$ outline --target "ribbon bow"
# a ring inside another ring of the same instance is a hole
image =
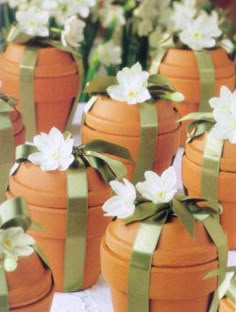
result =
[[[5,193],[7,188],[8,182],[9,172],[12,165],[14,161],[14,136],[12,124],[9,114],[13,109],[16,104],[16,100],[14,98],[6,96],[4,93],[0,92],[0,143],[3,148],[4,145],[4,153],[3,150],[0,154],[0,170],[1,174],[0,185],[0,203],[5,200]]]
[[[123,147],[100,140],[95,140],[74,148],[73,153],[75,159],[67,171],[67,212],[66,231],[64,265],[64,291],[75,291],[83,289],[84,272],[86,249],[87,232],[88,210],[88,192],[86,168],[91,167],[98,171],[106,183],[112,180],[125,176],[127,171],[125,165],[118,160],[112,159],[104,154],[105,153],[131,161],[132,159],[128,151]],[[34,146],[28,144],[17,147],[16,160],[19,163],[26,161],[29,155],[38,149]]]
[[[50,38],[34,37],[22,32],[17,25],[13,25],[11,28],[7,38],[7,42],[13,42],[17,44],[24,44],[26,45],[22,59],[20,65],[20,97],[21,111],[26,129],[27,140],[31,140],[33,136],[37,133],[36,124],[35,98],[34,93],[34,77],[35,67],[37,62],[38,56],[38,51],[40,47],[52,46],[64,52],[71,54],[76,64],[78,71],[79,78],[78,81],[78,91],[72,106],[68,119],[67,123],[66,128],[70,129],[75,112],[79,101],[79,97],[81,92],[84,73],[82,58],[81,54],[71,46],[63,46],[58,36],[58,32],[51,31]]]
[[[201,222],[217,248],[219,265],[219,269],[226,269],[228,250],[226,237],[216,217],[222,212],[221,206],[216,202],[211,202],[198,198],[191,198],[180,194],[176,194],[172,201],[168,203],[154,204],[148,201],[141,199],[136,201],[136,208],[134,214],[123,221],[124,225],[137,221],[142,221],[134,243],[129,265],[128,282],[128,307],[129,311],[145,312],[149,312],[149,295],[150,277],[152,262],[152,258],[159,240],[163,225],[167,222],[170,217],[174,216],[178,217],[180,221],[191,236],[194,237],[194,224],[196,219]],[[219,301],[217,290],[213,297],[209,312],[216,312]],[[218,278],[218,287],[224,278],[224,274]],[[139,283],[140,275],[142,278],[142,284]]]

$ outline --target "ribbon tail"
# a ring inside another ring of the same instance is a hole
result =
[[[166,48],[160,48],[156,56],[155,56],[153,61],[152,62],[150,70],[150,74],[153,75],[158,73],[159,71],[160,65],[162,61],[166,54],[167,50]]]
[[[6,276],[4,269],[2,265],[0,265],[0,311],[3,312],[9,312],[8,294],[8,289],[7,285]]]
[[[225,271],[227,266],[228,254],[228,248],[227,239],[225,234],[220,224],[217,219],[211,216],[206,219],[202,221],[202,222],[205,227],[205,228],[212,240],[215,244],[217,248],[218,257],[219,265],[219,270]],[[215,292],[214,293],[212,301],[209,310],[209,312],[217,312],[218,307],[220,299],[219,300],[218,288],[217,288]],[[218,278],[218,287],[219,287],[222,282],[224,281],[225,275],[226,274],[221,274]]]
[[[79,168],[69,170],[67,176],[68,212],[67,210],[66,232],[66,236],[64,258],[64,291],[77,291],[83,289],[85,262],[86,251],[87,229],[88,207],[88,200],[87,196],[88,192],[87,179],[87,175],[85,166],[82,163]]]
[[[157,223],[141,223],[138,233],[135,240],[130,261],[129,265],[128,280],[128,312],[149,312],[149,298],[150,276],[151,272],[152,258],[158,242],[162,229],[162,227],[166,220],[166,216],[162,220]]]
[[[22,113],[23,117],[24,124],[26,128],[26,139],[31,141],[33,137],[37,132],[36,119],[35,103],[34,92],[34,73],[35,67],[38,57],[38,48],[26,47],[24,53],[20,66],[20,109]]]
[[[154,160],[156,151],[156,144],[158,129],[158,118],[157,114],[156,103],[152,101],[148,102],[142,103],[140,105],[140,122],[141,126],[140,137],[140,142],[138,152],[137,160],[134,173],[133,182],[135,183],[142,180],[145,170],[151,170],[153,165]]]

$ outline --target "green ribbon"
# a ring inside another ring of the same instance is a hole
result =
[[[17,197],[12,199],[11,199],[2,203],[0,213],[0,229],[7,229],[11,227],[15,227],[17,226],[21,227],[26,231],[31,227],[31,221],[25,199],[21,197]],[[8,294],[8,290],[5,271],[3,266],[0,262],[0,312],[9,312]]]
[[[158,129],[158,119],[156,107],[156,104],[154,100],[149,100],[140,104],[140,141],[138,149],[137,159],[134,174],[133,181],[136,182],[140,180],[143,176],[144,172],[152,168],[155,157]],[[148,83],[147,87],[153,99],[160,98],[166,94],[164,93],[171,93],[175,91],[171,85],[168,79],[160,75],[155,74],[148,77]],[[97,76],[89,83],[88,83],[84,91],[91,94],[106,94],[106,89],[110,86],[118,83],[116,77],[110,76]],[[85,109],[85,114],[90,110],[95,103],[97,99],[96,97],[92,97]],[[83,123],[86,119],[84,115]]]
[[[126,176],[127,170],[125,166],[120,161],[110,158],[107,154],[126,159],[130,161],[133,160],[126,148],[111,143],[100,140],[94,140],[73,149],[74,160],[67,172],[67,209],[66,232],[64,259],[64,291],[77,291],[83,289],[85,260],[86,254],[87,229],[88,215],[88,192],[86,168],[91,167],[99,172],[104,181],[108,183],[112,180]],[[29,155],[37,151],[37,147],[27,144],[16,147],[16,160],[18,164],[26,161]]]
[[[149,296],[150,278],[152,259],[164,224],[173,216],[177,216],[189,234],[194,238],[194,231],[195,219],[201,222],[217,247],[219,266],[219,270],[224,270],[226,266],[228,253],[226,237],[216,217],[222,210],[218,203],[206,201],[198,198],[191,198],[183,195],[177,194],[170,203],[156,204],[146,201],[142,199],[137,201],[135,211],[133,215],[123,220],[123,224],[127,224],[138,221],[142,221],[133,246],[129,267],[128,280],[128,307],[130,312],[136,311],[145,312],[149,312]],[[218,306],[219,302],[216,289],[210,309],[215,312]],[[224,276],[218,279],[218,284],[220,284]],[[203,205],[199,206],[198,203],[202,203]]]
[[[35,106],[34,87],[34,75],[35,67],[38,57],[38,48],[32,47],[27,47],[26,45],[22,59],[20,63],[20,75],[19,79],[20,89],[20,98],[21,112],[23,117],[23,121],[26,128],[26,140],[32,140],[33,136],[37,133],[36,116]]]
[[[0,203],[5,200],[5,193],[7,188],[10,169],[14,161],[14,136],[12,123],[9,114],[13,109],[12,107],[16,104],[15,100],[6,96],[2,93],[0,93],[0,140],[2,148],[2,152],[0,154],[0,170],[1,174],[0,185]],[[4,146],[4,151],[3,149]]]
[[[29,44],[29,46],[26,46],[24,53],[23,58],[20,65],[20,95],[21,109],[24,121],[27,131],[26,136],[27,140],[31,140],[33,136],[37,133],[36,118],[35,106],[34,91],[34,76],[35,66],[37,61],[38,55],[37,51],[40,49],[40,46],[45,46],[49,45],[67,53],[71,54],[75,62],[78,69],[78,85],[78,91],[72,106],[67,122],[66,129],[70,129],[72,125],[73,118],[76,111],[79,100],[79,97],[81,92],[84,74],[82,58],[79,52],[70,46],[64,47],[60,41],[46,38],[38,37],[33,37],[22,32],[17,25],[13,25],[8,35],[7,42],[13,42],[17,44]]]
[[[142,179],[143,175],[146,170],[150,170],[152,168],[155,157],[156,149],[157,138],[158,126],[158,119],[156,105],[155,101],[148,101],[140,104],[140,127],[141,125],[140,134],[140,141],[138,149],[137,161],[136,164],[133,178],[133,182],[136,183]]]
[[[223,150],[224,142],[223,140],[217,140],[212,137],[210,132],[209,132],[204,150],[202,163],[201,184],[201,191],[200,195],[204,198],[209,198],[209,199],[218,201],[219,176],[220,166],[220,161]]]
[[[150,73],[153,74],[153,75],[158,73],[160,68],[161,63],[165,56],[167,52],[167,49],[165,48],[159,47],[161,48],[159,48],[157,53],[152,61],[150,69]]]
[[[211,111],[211,109],[209,105],[208,104],[209,99],[213,97],[214,96],[215,80],[215,73],[214,66],[212,61],[211,54],[207,51],[194,51],[196,58],[198,66],[199,71],[200,83],[200,101],[198,109],[200,112],[204,112]]]

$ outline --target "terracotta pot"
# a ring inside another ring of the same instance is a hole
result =
[[[198,111],[198,107],[200,99],[200,95],[199,72],[195,55],[192,50],[174,49],[169,49],[166,54],[160,66],[160,74],[165,75],[176,89],[177,90],[185,95],[185,101],[182,103],[176,103],[176,106],[181,116],[183,116],[191,112]],[[230,90],[234,91],[235,81],[234,62],[229,57],[225,50],[221,49],[216,49],[214,50],[209,50],[215,70],[215,96],[219,96],[220,88],[222,85],[227,86]],[[182,126],[181,133],[180,144],[184,146],[186,139],[186,132],[185,127],[188,122],[184,122]]]
[[[54,126],[63,131],[65,130],[66,123],[78,90],[78,79],[77,68],[75,62],[69,54],[52,47],[48,47],[44,48],[40,48],[38,52],[38,58],[34,75],[34,89],[36,116],[37,128],[37,132],[47,132]],[[7,47],[5,51],[0,57],[0,75],[2,83],[2,89],[5,93],[15,97],[18,100],[20,100],[19,77],[19,67],[25,50],[25,46],[11,43]],[[19,108],[23,104],[19,102]]]
[[[233,303],[229,298],[225,298],[223,299],[222,299],[220,303],[219,312],[235,312],[236,308],[236,303]]]
[[[136,161],[137,157],[140,139],[140,110],[139,105],[129,105],[123,102],[119,102],[105,96],[99,96],[96,102],[86,116],[86,120],[84,125],[82,128],[82,139],[85,143],[94,139],[100,139],[120,145],[128,149],[134,161]],[[156,105],[158,116],[158,131],[156,151],[155,160],[153,164],[153,170],[159,173],[169,167],[177,151],[179,143],[179,125],[177,122],[179,115],[173,108],[171,102],[164,100],[158,100]],[[127,166],[128,172],[128,177],[131,178],[133,174],[134,166],[130,163],[122,161]]]
[[[195,236],[194,240],[191,238],[177,218],[173,217],[170,221],[164,225],[156,251],[155,251],[152,263],[149,298],[149,312],[171,312],[176,311],[187,312],[191,311],[196,312],[207,312],[209,304],[211,300],[211,296],[217,286],[217,278],[203,280],[205,274],[218,266],[216,251],[216,247],[210,239],[201,223],[196,221]],[[128,266],[132,248],[140,223],[136,222],[127,226],[122,225],[120,221],[118,220],[109,225],[101,245],[101,256],[102,272],[105,278],[110,285],[111,289],[114,312],[127,312],[127,284]]]
[[[231,143],[227,140],[224,141],[223,152],[220,162],[220,169],[218,181],[219,185],[219,200],[223,206],[223,212],[220,218],[222,226],[227,233],[229,249],[236,249],[236,230],[234,220],[236,220],[236,195],[235,191],[236,181],[236,145]],[[207,134],[196,138],[190,143],[186,145],[185,154],[183,158],[182,169],[182,175],[183,183],[187,190],[189,196],[193,196],[201,197],[201,176],[203,153],[206,141]]]
[[[20,167],[16,174],[10,177],[9,186],[8,198],[21,195],[25,198],[28,204],[32,220],[36,221],[44,228],[44,232],[38,232],[30,231],[30,234],[34,237],[41,247],[47,257],[52,269],[54,275],[56,290],[63,291],[64,254],[67,206],[66,172],[62,171],[41,171],[40,167],[34,165],[29,162],[25,162]],[[95,284],[100,273],[100,256],[99,251],[101,238],[110,219],[103,216],[103,212],[100,206],[110,197],[110,188],[100,177],[94,169],[87,168],[88,184],[88,204],[89,208],[87,234],[87,239],[84,280],[84,288],[87,288]]]
[[[49,312],[50,310],[54,292],[54,288],[52,279],[52,275],[49,269],[45,268],[42,263],[37,254],[35,253],[28,257],[21,257],[19,260],[17,269],[13,272],[9,272],[6,274],[7,278],[10,311],[19,312],[41,312],[39,311]]]
[[[9,113],[10,118],[13,126],[14,138],[15,142],[15,146],[17,146],[24,143],[25,141],[25,128],[22,121],[22,117],[20,113],[19,113],[17,109],[15,109],[15,110]]]

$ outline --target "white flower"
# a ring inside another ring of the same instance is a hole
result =
[[[66,170],[74,160],[74,156],[72,155],[73,145],[73,139],[64,139],[63,134],[57,129],[54,127],[50,130],[49,134],[43,133],[34,137],[33,142],[39,151],[29,155],[28,159],[33,163],[40,166],[43,171],[50,171],[59,169],[60,170]]]
[[[116,77],[119,85],[114,85],[107,88],[107,91],[110,97],[118,101],[125,102],[129,104],[135,104],[144,102],[152,97],[146,87],[148,78],[149,77],[149,73],[145,71],[142,71],[142,67],[138,62],[130,68],[126,67],[122,69],[122,70],[118,72]]]
[[[173,4],[173,10],[171,16],[170,14],[170,19],[169,24],[170,22],[170,28],[174,30],[174,31],[179,30],[184,30],[185,27],[189,20],[191,20],[195,16],[197,11],[196,4],[196,0],[183,0],[180,2],[174,1]]]
[[[236,105],[236,90],[233,92],[232,92],[225,86],[221,86],[220,92],[220,96],[211,98],[209,101],[210,106],[214,109],[218,109],[222,110],[229,111],[232,105]]]
[[[211,48],[215,46],[216,42],[215,38],[218,38],[222,33],[218,25],[218,15],[214,10],[211,15],[208,15],[204,12],[198,17],[194,20],[189,20],[185,28],[179,35],[180,40],[190,48],[195,51],[199,51],[205,48]]]
[[[229,110],[216,109],[213,111],[213,115],[216,121],[215,125],[210,132],[212,136],[213,136],[217,139],[224,140],[224,139],[228,139],[232,144],[236,144],[236,105],[232,105]]]
[[[55,19],[57,24],[62,26],[63,25],[64,25],[66,21],[69,17],[74,15],[75,14],[75,10],[74,12],[71,4],[71,0],[57,0],[57,8],[54,12],[54,15],[53,15]]]
[[[151,200],[154,204],[165,203],[167,203],[173,199],[174,195],[177,191],[177,186],[176,188],[177,182],[176,175],[175,171],[173,167],[169,167],[168,169],[163,172],[161,176],[160,176],[156,173],[152,171],[146,171],[144,175],[146,180],[142,182],[137,183],[136,187],[140,194],[147,199]]]
[[[134,203],[136,196],[136,191],[134,185],[127,180],[128,179],[123,179],[124,183],[124,184],[120,182],[116,181],[111,181],[110,184],[114,192],[117,194],[106,201],[102,208],[106,213],[105,215],[108,216],[116,216],[119,218],[125,218],[133,214],[135,209],[135,205]]]
[[[114,5],[107,3],[103,8],[99,10],[98,14],[99,14],[100,21],[103,27],[106,28],[114,21],[116,22],[116,27],[119,27],[124,25],[125,23],[124,11],[122,7],[118,5]]]
[[[96,0],[70,0],[72,6],[74,11],[74,13],[78,13],[81,17],[86,18],[89,16],[90,11],[90,7],[92,7],[96,4]]]
[[[16,14],[16,19],[21,30],[23,32],[31,36],[34,36],[47,37],[49,34],[48,22],[49,18],[49,13],[45,11],[37,9],[36,7],[31,7],[26,11],[17,11]]]
[[[234,45],[232,41],[230,39],[226,38],[222,40],[219,43],[220,46],[224,49],[225,49],[226,52],[230,54],[231,53],[232,53],[234,49]]]
[[[61,35],[61,40],[64,46],[70,45],[70,46],[74,47],[78,47],[83,40],[84,38],[83,30],[84,32],[85,23],[79,19],[75,16],[71,16],[66,22],[64,28],[64,30]]]
[[[121,50],[120,46],[114,44],[112,40],[109,41],[103,44],[100,44],[97,49],[97,52],[100,63],[106,66],[113,65],[117,65],[121,63]]]
[[[12,227],[5,230],[4,229],[0,229],[0,261],[2,260],[6,271],[14,271],[17,266],[18,257],[27,256],[31,255],[34,251],[33,248],[29,245],[33,245],[35,243],[34,239],[30,236],[24,233],[23,229],[20,227]]]

